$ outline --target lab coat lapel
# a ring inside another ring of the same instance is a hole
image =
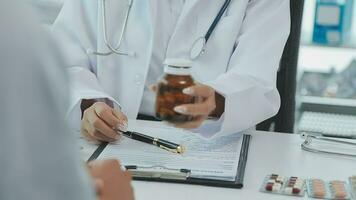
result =
[[[179,18],[174,32],[168,46],[167,53],[167,58],[183,58],[190,59],[190,50],[193,44],[196,40],[198,38],[205,35],[205,34],[217,13],[224,1],[225,0],[217,0],[206,2],[206,0],[190,0],[185,2],[182,12]]]
[[[97,56],[98,73],[97,73],[98,79],[105,92],[109,93],[111,95],[119,102],[125,113],[129,118],[136,118],[141,101],[141,100],[152,51],[153,32],[152,27],[152,18],[150,9],[149,1],[145,0],[134,0],[123,41],[120,49],[125,52],[130,52],[136,54],[133,56],[121,56],[114,54],[107,56]],[[117,0],[108,0],[107,4],[108,36],[111,44],[116,45],[122,29],[123,20],[127,11],[127,7],[117,9],[121,6],[125,6],[127,0],[121,0],[119,4]],[[98,31],[98,47],[101,52],[108,52],[108,49],[103,41],[102,31]],[[98,29],[102,30],[101,19],[100,21],[101,13],[99,8],[99,24]],[[112,13],[110,17],[110,23],[109,20],[109,12]],[[113,21],[118,18],[117,22]]]

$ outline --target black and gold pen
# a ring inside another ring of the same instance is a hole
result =
[[[123,135],[134,140],[135,140],[149,144],[151,144],[156,146],[160,148],[168,151],[173,153],[182,154],[184,153],[184,147],[181,145],[161,139],[152,137],[141,133],[129,131],[124,132],[120,131]]]

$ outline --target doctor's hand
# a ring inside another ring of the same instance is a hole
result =
[[[83,112],[83,117],[81,123],[81,134],[86,138],[93,141],[98,141],[113,142],[121,138],[120,136],[114,129],[122,131],[126,131],[127,127],[127,118],[122,112],[112,108],[103,102],[97,102],[93,104]]]
[[[116,199],[125,200],[134,200],[133,190],[131,186],[131,176],[129,172],[124,172],[121,170],[119,162],[116,160],[103,160],[101,161],[95,161],[88,163],[88,169],[91,176],[93,180],[98,200],[118,200]]]
[[[181,124],[175,124],[176,127],[190,129],[197,128],[210,116],[216,117],[220,117],[224,111],[225,101],[224,97],[218,93],[212,88],[208,86],[204,85],[197,85],[190,87],[183,90],[183,93],[196,97],[197,102],[193,104],[187,104],[174,107],[175,112],[185,115],[195,116],[195,120]]]

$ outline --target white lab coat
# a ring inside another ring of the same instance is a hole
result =
[[[225,97],[225,112],[220,120],[219,133],[224,134],[235,133],[253,127],[258,123],[276,114],[280,106],[280,99],[276,86],[276,77],[280,60],[290,29],[290,17],[289,0],[233,0],[226,14],[221,20],[214,32],[206,47],[206,53],[193,62],[193,76],[197,81],[210,86]],[[88,50],[108,51],[104,42],[103,37],[100,1],[77,0],[66,2],[53,27],[58,39],[67,53],[67,66],[71,81],[72,97],[68,117],[73,127],[79,128],[80,120],[80,106],[81,99],[101,98],[108,98],[120,106],[129,118],[136,118],[139,110],[151,56],[153,41],[153,28],[155,24],[155,13],[159,11],[160,0],[134,0],[133,6],[123,44],[121,49],[137,53],[135,57],[114,55],[103,57],[87,54]],[[225,0],[188,0],[185,4],[167,49],[167,58],[189,58],[191,48],[195,40],[205,34]],[[107,0],[108,36],[112,44],[116,44],[122,27],[123,19],[126,10],[125,1]],[[150,3],[153,8],[153,13],[149,10]],[[208,137],[213,135],[204,135]]]

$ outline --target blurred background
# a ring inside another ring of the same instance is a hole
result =
[[[356,2],[353,0],[305,0],[302,28],[302,32],[298,64],[298,75],[296,125],[296,131],[311,131],[329,133],[349,134],[350,130],[356,131]]]
[[[310,131],[327,133],[350,134],[350,130],[356,132],[356,4],[355,0],[305,0],[302,27],[302,31],[298,64],[298,79],[296,99],[297,103],[295,127],[295,132]],[[49,27],[54,21],[60,10],[64,0],[31,0],[40,13],[44,25]]]

